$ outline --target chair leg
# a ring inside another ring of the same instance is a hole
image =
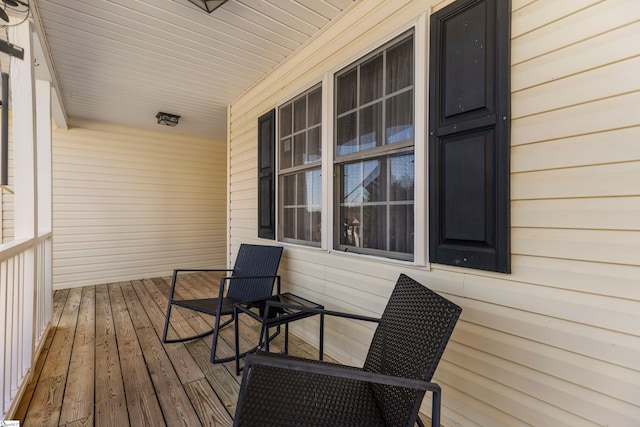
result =
[[[165,323],[164,325],[162,339],[162,343],[167,343],[167,335],[169,324],[172,306],[171,297],[170,297],[169,301],[165,318]]]
[[[263,323],[260,334],[258,346],[255,348],[260,349],[264,348],[264,350],[268,352],[270,351],[269,347],[269,343],[280,334],[281,329],[281,325],[276,325],[276,332],[270,335],[267,326]],[[248,353],[251,351],[247,352]]]
[[[441,394],[440,390],[432,391],[432,427],[440,427],[440,422],[441,398]]]
[[[168,303],[167,310],[165,318],[165,322],[163,330],[162,340],[163,344],[167,342],[167,335],[170,319],[171,311],[173,303],[173,300],[175,289],[177,278],[177,272],[178,271],[174,270],[172,277],[171,287],[168,299]]]
[[[177,281],[177,272],[178,271],[174,270],[168,299],[167,310],[165,318],[165,322],[163,330],[162,339],[162,343],[175,343],[188,341],[198,339],[204,337],[213,333],[215,331],[213,329],[196,335],[183,338],[171,339],[167,339],[169,325],[173,302],[174,302],[174,297],[175,289]]]
[[[213,331],[212,346],[210,359],[210,363],[222,363],[230,361],[235,359],[235,354],[233,357],[218,359],[215,356],[217,348],[217,341],[218,337],[219,329],[227,325],[231,322],[235,320],[235,316],[233,314],[231,319],[220,325],[220,315],[215,315],[215,322]]]
[[[235,359],[236,375],[239,375],[241,371],[239,361],[239,353],[238,348],[239,350],[239,326],[238,322],[234,322],[234,332],[235,354]],[[237,318],[238,314],[237,308],[238,307],[234,306],[234,317]]]
[[[234,361],[236,357],[241,358],[247,355],[247,354],[255,352],[261,346],[258,345],[249,350],[240,353],[236,356],[235,354],[232,356],[222,358],[218,358],[215,356],[217,348],[217,341],[219,333],[219,330],[231,323],[236,321],[236,316],[232,315],[231,319],[228,320],[220,324],[220,319],[217,315],[214,325],[212,343],[212,347],[210,359],[210,363],[214,364],[223,363]],[[270,340],[274,338],[278,335],[279,331],[279,326],[278,331],[269,337]]]
[[[236,352],[235,359],[236,371],[236,375],[240,375],[240,372],[243,371],[244,367],[240,367],[240,359],[251,353],[254,353],[259,350],[263,348],[268,352],[269,350],[269,342],[279,335],[280,331],[280,324],[276,328],[276,332],[270,336],[268,334],[268,329],[264,323],[263,323],[260,334],[258,345],[244,352],[240,353],[239,350],[239,329],[238,322],[235,322],[235,346]],[[234,313],[235,313],[237,317],[237,310],[234,309]]]

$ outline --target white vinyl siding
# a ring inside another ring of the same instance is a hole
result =
[[[1,239],[0,242],[4,243],[12,241],[14,237],[14,194],[10,191],[13,191],[14,181],[13,154],[13,143],[11,122],[12,117],[10,113],[9,118],[9,126],[8,157],[8,189],[4,188],[0,190],[1,216],[0,235]]]
[[[538,0],[512,0],[512,81],[511,214],[512,274],[500,274],[433,264],[427,267],[317,249],[286,246],[281,267],[284,288],[335,309],[375,315],[381,313],[399,273],[405,273],[463,306],[463,313],[434,378],[443,388],[443,426],[635,426],[640,418],[640,151],[640,76],[638,72],[640,3],[634,0],[576,1]],[[241,242],[273,243],[256,239],[256,117],[327,75],[333,73],[405,31],[424,14],[439,10],[452,2],[362,0],[230,107],[230,233],[232,255]],[[369,326],[327,319],[325,351],[343,362],[361,364],[372,334]],[[308,318],[293,330],[315,344],[317,329]]]
[[[55,130],[53,134],[53,174],[54,288],[73,287],[168,275],[176,267],[223,268],[226,264],[226,181],[225,142],[187,136],[93,123],[80,122],[69,130]]]

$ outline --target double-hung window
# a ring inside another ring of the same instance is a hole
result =
[[[335,146],[334,169],[335,182],[334,231],[334,248],[341,250],[405,260],[413,260],[414,254],[414,84],[414,40],[412,30],[388,43],[335,75]]]
[[[321,246],[321,219],[322,197],[321,170],[322,155],[321,146],[322,114],[322,87],[318,85],[281,106],[279,110],[279,193],[280,197],[279,208],[279,237],[280,241],[316,246]]]
[[[414,28],[388,42],[332,75],[325,73],[325,86],[332,86],[331,93],[323,95],[320,84],[280,106],[277,112],[279,136],[273,137],[273,109],[268,118],[259,118],[260,141],[276,141],[278,157],[278,237],[280,241],[413,262],[418,265],[428,262],[503,272],[510,271],[509,202],[510,92],[509,79],[510,3],[493,0],[458,0],[431,15],[430,31],[428,35],[426,17],[421,17]],[[272,162],[259,170],[266,177],[258,192],[266,202],[259,205],[259,224],[267,230],[261,237],[273,238],[273,190],[273,168]],[[330,133],[321,139],[323,110],[331,117]],[[429,62],[423,61],[428,42]],[[323,98],[331,104],[322,106]]]

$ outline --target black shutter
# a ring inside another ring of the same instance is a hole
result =
[[[258,237],[270,239],[275,239],[275,128],[275,109],[265,114],[258,119]]]
[[[509,221],[509,173],[510,91],[509,76],[510,0],[458,0],[431,16],[429,131],[429,184],[430,262],[501,272],[510,272]]]

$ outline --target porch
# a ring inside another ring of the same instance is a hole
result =
[[[161,344],[161,337],[170,278],[154,278],[55,291],[53,301],[52,326],[46,338],[32,378],[18,407],[15,418],[20,420],[24,426],[105,426],[182,425],[231,426],[241,377],[236,376],[234,362],[216,365],[209,363],[211,336],[187,343]],[[185,334],[210,329],[212,317],[181,310],[174,319],[176,328]],[[184,289],[192,294],[202,294],[204,288],[216,293],[218,279],[212,274],[195,274]],[[258,340],[259,325],[247,316],[241,316],[241,336],[246,347]],[[289,353],[310,358],[317,357],[317,349],[291,334],[289,346]],[[233,356],[233,326],[221,329],[218,356]],[[284,340],[281,335],[274,340],[272,350],[279,351]]]
[[[320,83],[322,124],[304,131],[321,133],[321,230],[319,242],[288,242],[282,224],[276,223],[275,243],[287,247],[280,270],[284,288],[335,309],[374,315],[381,312],[399,273],[407,273],[465,308],[434,379],[443,387],[443,424],[447,426],[636,426],[640,417],[640,214],[640,102],[640,2],[613,0],[558,2],[549,0],[469,1],[510,5],[510,117],[509,194],[510,274],[438,263],[428,246],[435,218],[430,212],[429,117],[432,103],[431,76],[432,17],[460,0],[292,0],[231,0],[210,16],[187,0],[89,1],[29,0],[31,15],[10,16],[15,24],[5,32],[8,41],[25,49],[23,60],[0,55],[2,69],[9,72],[11,93],[8,178],[2,192],[0,270],[0,420],[18,418],[30,425],[98,425],[117,420],[136,426],[144,416],[150,424],[207,419],[230,424],[239,380],[228,365],[208,365],[209,340],[163,346],[157,336],[167,285],[164,277],[177,267],[228,267],[242,243],[275,244],[258,237],[258,119],[264,112],[285,110]],[[342,250],[337,139],[337,87],[344,66],[359,66],[407,30],[413,34],[413,129],[415,153],[413,199],[413,261]],[[342,362],[359,361],[368,347],[370,329],[327,325],[325,352]],[[181,114],[178,127],[159,126],[154,117],[159,110]],[[303,325],[295,331],[305,342],[316,343],[317,329]],[[284,210],[282,185],[272,198],[280,218]],[[202,317],[185,318],[185,328],[204,327]],[[293,146],[278,129],[273,139],[285,149]],[[293,352],[317,353],[294,340]],[[305,14],[290,20],[290,5]],[[275,169],[275,181],[289,174]],[[249,341],[256,333],[246,323]]]

